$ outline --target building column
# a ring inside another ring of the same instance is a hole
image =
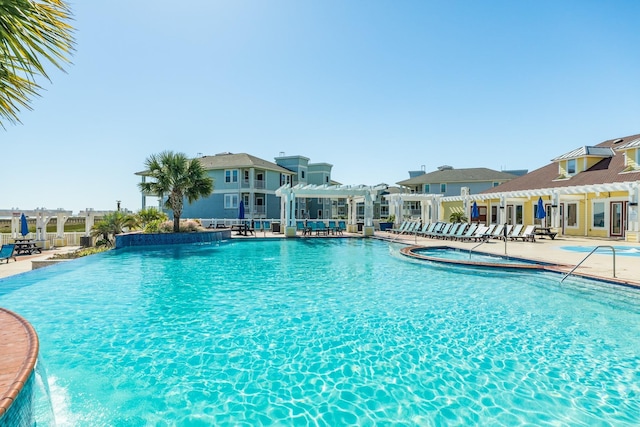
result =
[[[363,236],[370,236],[374,235],[373,216],[373,204],[375,196],[374,196],[369,192],[367,192],[364,197],[364,215]]]

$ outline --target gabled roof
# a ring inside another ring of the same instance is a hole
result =
[[[486,168],[478,168],[452,169],[443,169],[420,175],[403,181],[397,182],[397,184],[405,186],[427,184],[454,183],[500,181],[515,179],[517,175],[493,170]]]
[[[640,138],[635,138],[637,139],[634,139],[624,143],[624,144],[617,147],[616,150],[623,150],[631,148],[640,148]]]
[[[491,193],[565,187],[635,181],[640,180],[640,171],[620,174],[624,169],[624,156],[614,154],[613,156],[604,158],[590,168],[566,179],[556,180],[558,176],[558,167],[557,163],[551,163],[522,176],[480,193]],[[595,146],[599,148],[609,148],[616,147],[640,138],[640,134],[619,138],[605,141]]]
[[[248,168],[252,167],[260,169],[270,170],[284,173],[295,174],[290,170],[282,167],[272,162],[267,161],[245,153],[234,154],[230,153],[222,153],[212,156],[204,156],[198,159],[205,170],[235,169],[236,168]]]
[[[574,159],[587,156],[594,157],[601,157],[605,158],[614,156],[613,149],[609,147],[591,146],[584,146],[579,148],[552,159],[553,163],[557,161],[562,160]]]

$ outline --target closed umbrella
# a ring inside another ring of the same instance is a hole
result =
[[[244,219],[245,215],[245,211],[244,202],[241,200],[239,204],[239,211],[238,218],[240,219]]]
[[[474,201],[472,206],[471,217],[472,220],[479,217],[479,210],[476,201]]]
[[[29,232],[27,220],[27,219],[23,212],[21,215],[21,233],[23,237],[27,235]]]
[[[537,203],[537,206],[535,216],[536,219],[543,219],[546,217],[546,213],[544,207],[543,201],[540,197]]]

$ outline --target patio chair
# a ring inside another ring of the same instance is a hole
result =
[[[342,234],[345,230],[346,232],[346,225],[345,221],[338,221],[338,227],[336,231],[340,234]]]
[[[429,237],[441,238],[450,232],[450,231],[454,224],[452,223],[445,223],[443,227],[435,232]]]
[[[262,223],[262,230],[264,233],[272,231],[271,230],[271,221],[267,220],[263,220]]]
[[[322,235],[328,235],[329,233],[329,231],[324,222],[325,221],[317,221],[316,224],[316,234],[317,236]]]
[[[472,238],[475,241],[485,240],[488,238],[486,237],[488,230],[489,232],[489,227],[484,225],[479,225],[476,230]]]
[[[436,223],[426,223],[419,232],[416,233],[420,236],[425,236],[432,231],[436,225]]]
[[[521,239],[524,241],[528,241],[535,242],[535,225],[527,225],[522,235],[519,236],[515,239]]]
[[[306,227],[304,223],[304,221],[298,220],[300,221],[296,221],[296,231],[300,231],[303,235],[306,234]]]
[[[419,226],[419,222],[415,221],[410,221],[408,227],[400,234],[413,234]]]
[[[478,227],[478,225],[474,223],[472,223],[463,234],[457,237],[457,240],[466,241],[466,240],[470,240],[474,238],[473,236],[476,231]]]
[[[503,239],[504,235],[503,236],[504,228],[504,224],[497,224],[491,233],[490,238],[495,239]]]
[[[400,226],[396,228],[392,228],[389,230],[388,231],[395,234],[399,234],[401,232],[405,230],[409,223],[407,222],[409,221],[403,221]]]
[[[461,224],[459,223],[453,223],[448,230],[448,231],[442,233],[442,235],[437,237],[444,239],[447,239],[453,236],[454,236]]]
[[[5,259],[8,265],[10,259],[13,258],[15,263],[15,261],[17,261],[15,256],[14,253],[15,248],[15,244],[4,244],[0,249],[0,262],[4,261]]]
[[[328,225],[329,233],[332,234],[337,234],[337,228],[336,221],[334,220],[329,220]]]
[[[512,240],[516,240],[520,235],[524,227],[523,224],[516,224],[513,228],[510,234],[508,234],[508,237]]]
[[[465,223],[460,223],[457,230],[455,232],[451,232],[445,237],[448,238],[446,239],[457,240],[463,235],[467,228],[467,224]]]
[[[437,222],[435,226],[432,229],[432,230],[426,233],[425,234],[426,237],[432,237],[430,238],[436,237],[442,234],[443,229],[448,225],[448,223],[442,222]]]

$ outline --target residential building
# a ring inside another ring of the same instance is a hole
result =
[[[409,171],[410,178],[396,183],[407,193],[418,195],[429,195],[429,197],[408,197],[404,195],[396,197],[402,198],[403,202],[401,207],[396,207],[392,213],[396,214],[397,220],[406,217],[422,217],[425,221],[437,214],[434,210],[425,216],[423,208],[426,199],[431,206],[433,200],[445,197],[475,194],[491,189],[516,178],[527,171],[497,171],[486,168],[470,168],[456,169],[447,165],[438,167],[436,171],[427,173],[420,171]],[[442,204],[439,216],[446,218],[454,211],[459,210],[458,204],[454,203],[450,205]],[[487,216],[486,210],[481,209],[481,216]],[[395,210],[402,209],[402,215],[397,215]]]
[[[517,224],[538,224],[556,228],[560,234],[624,239],[636,242],[640,241],[638,202],[640,185],[640,134],[608,140],[594,146],[583,146],[553,158],[550,164],[467,199],[476,201],[491,213],[485,222]],[[536,219],[536,205],[539,198],[544,201],[545,219]],[[445,198],[449,202],[461,202],[462,198]]]

